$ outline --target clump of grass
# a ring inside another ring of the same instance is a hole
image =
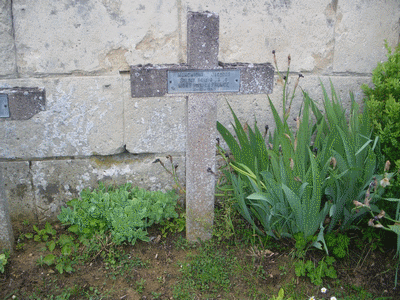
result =
[[[209,244],[205,244],[199,249],[200,253],[196,255],[189,255],[189,263],[179,263],[182,273],[181,280],[174,288],[174,297],[178,299],[191,299],[191,296],[199,292],[212,298],[218,295],[222,291],[227,293],[231,287],[231,282],[230,278],[234,275],[234,267],[237,265],[236,258],[228,253],[223,253],[220,249],[216,249]]]

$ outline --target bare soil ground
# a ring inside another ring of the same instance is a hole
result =
[[[159,239],[160,231],[156,228],[150,229],[149,236],[156,237],[151,243],[138,242],[133,246],[119,246],[115,265],[100,255],[94,259],[74,266],[75,272],[59,274],[55,267],[37,263],[38,259],[46,255],[45,244],[31,240],[24,240],[24,247],[12,253],[4,274],[0,274],[0,299],[174,299],[174,290],[182,281],[182,265],[190,263],[191,258],[201,252],[201,245],[188,245],[181,234]],[[396,262],[394,246],[397,240],[381,241],[382,245],[373,251],[368,241],[364,242],[364,247],[356,247],[353,242],[345,259],[336,261],[335,266],[338,275],[337,279],[324,280],[324,285],[328,290],[328,294],[320,294],[320,288],[310,283],[308,278],[295,276],[291,252],[294,246],[290,241],[273,242],[267,251],[256,253],[247,243],[239,241],[235,243],[215,243],[215,248],[232,257],[240,267],[231,274],[229,290],[210,294],[200,291],[193,293],[190,299],[268,299],[277,294],[280,288],[284,288],[286,294],[295,295],[297,299],[308,299],[313,295],[322,300],[334,295],[338,299],[400,299],[400,289],[394,289],[395,267]],[[14,225],[16,240],[22,234],[33,231],[31,226]],[[311,251],[308,258],[316,260],[324,253]],[[59,234],[66,232],[64,227],[54,225]]]

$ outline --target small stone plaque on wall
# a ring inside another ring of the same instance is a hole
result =
[[[46,104],[45,90],[41,88],[33,87],[35,88],[27,87],[15,87],[13,88],[0,88],[0,118],[8,120],[27,120],[31,118],[36,114],[40,112],[45,110]]]

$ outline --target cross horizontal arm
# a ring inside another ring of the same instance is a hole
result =
[[[168,92],[167,77],[167,71],[191,70],[192,68],[185,64],[167,64],[163,65],[143,65],[131,66],[130,74],[131,78],[131,90],[133,98],[146,97],[158,97],[166,95]],[[233,94],[267,94],[272,93],[273,87],[273,83],[274,67],[269,63],[256,64],[240,63],[229,63],[227,64],[220,64],[213,70],[222,70],[226,69],[235,70],[240,70],[240,86],[239,91]]]

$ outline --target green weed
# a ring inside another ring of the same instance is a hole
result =
[[[312,283],[318,286],[321,286],[323,282],[323,278],[326,277],[333,278],[337,278],[337,273],[333,266],[335,259],[332,257],[327,256],[319,261],[317,266],[313,261],[309,260],[305,261],[301,260],[295,262],[295,273],[297,277],[305,276],[309,277]]]
[[[162,236],[165,237],[170,233],[179,233],[185,230],[186,226],[186,214],[185,212],[181,212],[178,217],[171,219],[167,219],[160,222]]]
[[[145,286],[146,280],[142,278],[141,277],[140,281],[136,281],[135,286],[136,291],[140,294],[142,294],[145,288]]]
[[[207,295],[213,297],[222,291],[228,292],[231,286],[230,278],[237,263],[235,258],[228,253],[224,253],[218,249],[214,249],[210,246],[206,245],[201,250],[199,254],[195,256],[190,256],[190,263],[180,263],[182,273],[181,282],[174,287],[174,298],[179,299],[186,299],[189,294],[194,295],[198,291]]]
[[[344,258],[347,254],[348,256],[348,247],[350,242],[350,238],[345,234],[344,234],[332,232],[326,235],[325,236],[325,241],[329,250],[333,253],[332,254],[338,258]]]
[[[36,233],[34,236],[34,240],[35,242],[39,242],[43,241],[44,242],[48,240],[50,236],[54,236],[56,233],[56,231],[55,231],[50,223],[46,222],[45,227],[42,229],[40,231],[36,225],[33,225],[33,228]]]
[[[285,298],[285,293],[283,288],[281,288],[278,293],[278,296],[277,297],[273,296],[271,296],[273,297],[269,299],[271,300],[292,300],[292,298],[291,297],[287,298]]]
[[[10,256],[10,252],[7,250],[5,250],[4,253],[0,254],[0,273],[4,273],[5,271],[5,267],[8,262],[8,260]]]

